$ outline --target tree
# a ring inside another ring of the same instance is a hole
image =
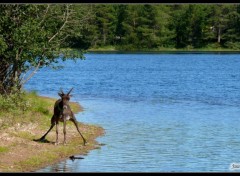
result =
[[[96,23],[95,16],[96,18],[96,5],[92,4],[88,5],[80,5],[82,6],[76,5],[74,6],[75,10],[75,14],[76,13],[83,18],[85,18],[84,23],[75,34],[67,39],[65,48],[66,47],[68,47],[76,49],[82,49],[86,50],[90,47],[96,47],[96,44],[97,46],[99,36],[98,35],[98,29]]]
[[[136,49],[136,46],[138,46],[139,40],[137,36],[137,28],[139,24],[138,21],[139,19],[138,12],[141,7],[141,5],[128,5],[125,11],[126,15],[125,14],[126,18],[122,21],[122,30],[125,31],[121,41],[121,49],[127,50]]]
[[[96,5],[96,24],[99,30],[99,32],[98,34],[100,38],[100,40],[99,44],[102,45],[106,45],[113,44],[115,40],[114,39],[114,35],[113,31],[115,31],[116,26],[115,28],[116,18],[115,11],[113,7],[113,5],[104,5],[100,4],[102,5]]]
[[[0,7],[0,53],[0,94],[7,94],[12,92],[15,87],[18,92],[24,84],[31,78],[38,69],[47,66],[54,68],[54,64],[58,63],[59,59],[65,60],[70,59],[76,60],[78,58],[83,58],[83,51],[75,52],[68,50],[61,50],[62,46],[66,46],[66,42],[68,38],[78,34],[85,21],[88,19],[88,14],[82,14],[76,13],[76,7],[70,4],[62,5],[30,5],[18,4],[14,5],[10,4],[2,4]]]
[[[123,25],[123,22],[126,20],[127,16],[127,5],[120,4],[122,5],[117,5],[116,8],[116,13],[117,17],[116,17],[117,19],[115,33],[115,37],[116,43],[117,45],[121,45],[122,43],[122,39],[125,35],[126,34],[126,30]]]
[[[212,5],[211,8],[211,12],[209,15],[208,22],[211,26],[210,28],[211,30],[209,31],[210,33],[208,40],[209,39],[217,42],[219,46],[222,44],[221,40],[224,33],[228,27],[227,25],[228,23],[228,17],[227,19],[229,12],[230,14],[230,9],[231,5],[222,5],[216,4],[218,5]]]
[[[121,26],[119,28],[122,33],[121,40],[121,44],[122,48],[129,49],[144,49],[157,48],[160,42],[161,42],[159,37],[162,34],[160,28],[162,29],[163,25],[160,20],[158,11],[157,6],[151,5],[145,4],[147,5],[129,5],[124,8],[124,11],[125,15],[122,15],[121,22]],[[166,20],[161,20],[164,21]]]
[[[139,50],[141,47],[141,49],[148,48],[146,49],[153,48],[157,48],[158,38],[157,34],[158,36],[159,25],[157,19],[157,13],[156,8],[155,6],[146,4],[146,5],[141,6],[141,8],[139,8],[138,15],[139,16],[138,20],[138,24],[139,24],[136,29],[137,36],[139,40],[138,46]]]
[[[227,15],[228,21],[227,25],[228,27],[225,31],[225,32],[222,37],[225,42],[224,41],[224,46],[229,48],[236,49],[240,49],[240,5],[235,5],[231,6],[231,9],[228,16]]]
[[[188,5],[175,5],[177,6],[173,6],[174,10],[174,14],[173,12],[172,17],[170,28],[174,30],[175,32],[175,44],[176,48],[183,48],[189,45],[189,34],[191,31],[191,29],[189,25],[190,24],[191,8],[187,8],[190,6]]]
[[[192,48],[200,48],[204,47],[208,44],[214,42],[216,39],[216,35],[218,35],[216,32],[215,26],[219,26],[217,22],[218,16],[215,11],[216,6],[197,5],[193,5],[191,4],[189,5],[173,6],[172,24],[171,27],[176,30],[175,31],[176,36],[175,37],[176,43],[176,47],[179,48],[191,47]],[[225,20],[223,20],[220,26],[223,30],[225,26],[223,22]],[[221,38],[221,34],[219,32],[219,38]]]
[[[156,19],[157,25],[155,25],[155,33],[156,33],[158,37],[157,46],[166,48],[169,47],[174,47],[174,43],[173,40],[175,36],[174,30],[172,29],[171,28],[171,17],[172,13],[171,9],[172,5],[156,5]]]

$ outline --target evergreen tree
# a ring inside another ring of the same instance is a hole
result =
[[[127,18],[122,22],[122,25],[123,29],[125,32],[124,38],[122,40],[122,44],[121,48],[124,49],[129,50],[134,49],[138,46],[139,40],[137,36],[137,28],[139,24],[138,21],[139,16],[138,15],[139,7],[140,9],[141,5],[128,5],[126,11],[125,10]]]
[[[96,5],[96,24],[98,28],[99,32],[100,39],[100,43],[99,44],[104,46],[105,45],[113,45],[115,40],[115,37],[114,32],[116,28],[115,26],[116,24],[116,19],[115,10],[113,7],[113,5],[104,5],[100,4],[102,5]]]
[[[240,5],[234,5],[229,8],[231,8],[230,12],[228,16],[228,25],[227,23],[228,28],[226,30],[224,36],[223,34],[223,38],[226,42],[224,43],[225,47],[227,47],[233,49],[240,49]]]
[[[175,35],[174,31],[171,27],[171,16],[172,16],[171,12],[172,5],[156,5],[157,14],[156,15],[156,19],[157,25],[155,25],[155,32],[158,37],[157,44],[158,47],[162,47],[166,48],[170,47],[170,48],[175,46],[174,42],[173,42]]]
[[[230,6],[228,5],[222,5],[216,4],[218,5],[211,5],[211,8],[209,16],[208,21],[209,22],[211,31],[209,31],[210,33],[208,36],[208,40],[215,42],[217,42],[219,46],[222,44],[221,39],[222,41],[222,36],[223,36],[225,31],[227,30],[228,26],[227,27],[228,21],[228,17],[227,19],[229,12],[230,14]]]
[[[179,5],[177,6],[173,6],[174,10],[175,9],[173,13],[172,14],[171,27],[175,32],[175,44],[176,48],[183,48],[189,45],[189,35],[191,31],[190,28],[189,24],[191,12],[192,8],[188,9],[189,5]]]
[[[127,5],[121,5],[123,4],[119,5],[118,5],[115,7],[116,11],[117,18],[116,22],[115,37],[116,43],[117,45],[121,45],[122,44],[122,40],[126,33],[126,29],[124,27],[123,22],[126,20],[127,16]]]

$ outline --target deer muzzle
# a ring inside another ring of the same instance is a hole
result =
[[[68,108],[66,104],[65,106],[64,104],[63,109],[67,109]]]

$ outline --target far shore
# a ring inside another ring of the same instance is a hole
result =
[[[160,53],[158,54],[165,53],[201,53],[230,53],[230,54],[234,53],[239,54],[240,52],[240,50],[236,49],[228,49],[224,48],[208,49],[209,48],[203,49],[174,49],[176,48],[171,49],[167,48],[161,49],[146,49],[136,50],[138,49],[132,50],[119,50],[113,47],[107,48],[91,48],[86,51],[89,53]]]

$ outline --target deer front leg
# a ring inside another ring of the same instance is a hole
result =
[[[63,130],[64,136],[64,140],[63,144],[66,145],[66,119],[64,119],[64,120],[63,124],[64,122]]]
[[[58,139],[58,122],[56,122],[56,140],[55,145],[58,145],[59,144]]]

